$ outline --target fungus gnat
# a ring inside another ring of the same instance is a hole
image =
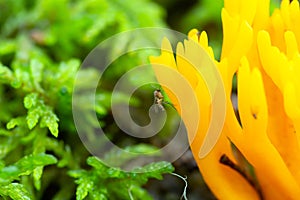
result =
[[[162,105],[164,102],[164,97],[160,89],[156,89],[153,93],[154,97],[154,105],[156,106],[155,108],[155,112],[158,112],[158,109],[160,109],[160,111],[165,111],[165,109],[163,105]]]
[[[165,111],[165,106],[164,108],[163,104],[167,104],[173,107],[174,108],[175,108],[172,103],[165,101],[164,98],[162,91],[159,89],[157,89],[153,92],[154,98],[155,112],[164,111]]]

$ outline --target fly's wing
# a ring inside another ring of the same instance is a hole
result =
[[[163,103],[168,105],[175,109],[176,109],[174,105],[170,102],[166,101],[163,102]]]

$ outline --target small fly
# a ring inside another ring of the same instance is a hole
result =
[[[160,111],[165,111],[165,109],[163,105],[164,104],[168,104],[172,106],[174,108],[173,104],[164,100],[164,97],[161,90],[159,89],[157,89],[153,92],[154,98],[155,111],[156,113]]]
[[[158,112],[157,108],[161,109],[159,110],[161,111],[165,111],[165,109],[163,105],[162,105],[164,102],[164,96],[163,96],[161,91],[160,89],[156,89],[153,94],[154,94],[154,103],[156,106],[155,108],[155,112]]]

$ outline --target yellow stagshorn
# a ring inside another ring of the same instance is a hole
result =
[[[211,58],[214,59],[219,72],[221,74],[226,94],[226,118],[221,134],[216,144],[210,153],[203,158],[199,158],[199,152],[210,122],[211,110],[211,98],[206,83],[196,69],[187,61],[178,56],[174,58],[171,47],[167,40],[164,40],[162,54],[158,57],[151,57],[151,63],[155,64],[160,63],[168,66],[176,70],[186,78],[198,99],[198,104],[201,114],[198,130],[195,138],[190,139],[190,145],[199,168],[206,182],[217,198],[222,199],[300,199],[300,83],[298,79],[300,75],[300,17],[299,4],[297,0],[291,1],[283,0],[279,9],[276,9],[269,17],[269,0],[225,0],[223,9],[221,14],[223,26],[223,39],[222,52],[220,61],[215,61],[212,49],[208,45],[208,40],[205,31],[199,35],[198,30],[190,30],[188,41],[194,41],[204,48]],[[235,170],[220,163],[220,157],[224,154],[237,165],[237,160],[232,151],[230,141],[234,144],[254,168],[257,178],[259,189],[250,184],[248,180]],[[235,114],[231,100],[232,78],[237,73],[238,110],[240,119],[240,124]],[[183,44],[179,43],[176,51],[185,56],[191,51],[188,51],[189,45],[187,41]],[[166,90],[178,111],[182,110],[174,94]],[[169,75],[154,70],[159,81]],[[189,133],[189,117],[183,117]]]

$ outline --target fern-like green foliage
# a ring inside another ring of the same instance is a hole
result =
[[[124,172],[119,169],[106,166],[99,160],[89,155],[82,144],[77,135],[72,116],[72,96],[74,79],[82,61],[92,49],[100,42],[116,33],[130,29],[149,26],[164,26],[162,9],[148,0],[133,0],[129,2],[121,0],[89,0],[85,1],[75,0],[18,0],[12,1],[0,0],[0,119],[0,196],[5,199],[81,199],[152,199],[142,186],[150,178],[161,178],[161,174],[173,172],[173,167],[168,163],[163,162],[150,164],[130,172]],[[104,119],[109,113],[110,90],[101,89],[96,95],[98,99],[96,109],[100,119]],[[123,66],[114,68],[109,78],[112,82],[121,73],[135,62],[139,62],[139,55],[123,62]],[[96,79],[93,71],[86,70],[81,72],[84,78],[81,87],[89,87],[89,81]],[[87,115],[87,123],[94,124],[89,119]],[[113,153],[107,157],[114,158]],[[86,159],[89,167],[85,164]]]
[[[125,199],[134,199],[151,199],[151,197],[141,186],[147,182],[149,178],[162,179],[162,174],[166,173],[170,173],[173,171],[173,167],[170,163],[164,162],[152,163],[143,167],[137,168],[129,172],[125,172],[118,168],[110,167],[106,166],[103,162],[94,157],[89,157],[87,160],[87,164],[93,167],[93,169],[88,171],[84,170],[78,170],[70,171],[69,175],[77,179],[76,182],[78,185],[76,193],[77,197],[76,199],[79,200],[85,199],[84,198],[89,195],[93,199]]]

